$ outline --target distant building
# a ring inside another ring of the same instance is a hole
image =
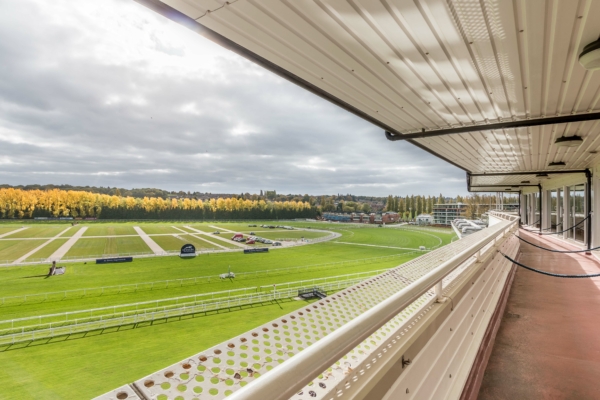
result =
[[[433,223],[433,216],[429,214],[421,214],[416,217],[416,223],[419,225],[429,225]]]
[[[322,214],[323,219],[331,221],[340,222],[352,222],[352,216],[351,214],[347,214],[335,213],[327,212]]]
[[[447,204],[435,204],[433,207],[433,224],[438,225],[443,225],[450,226],[452,221],[460,218],[464,218],[466,211],[467,205],[460,203],[449,203]]]
[[[384,212],[382,215],[382,222],[385,223],[394,223],[399,221],[400,217],[398,213],[397,212],[393,212],[389,211],[391,212]]]
[[[370,223],[371,221],[370,215],[365,213],[352,213],[352,222],[357,223]]]

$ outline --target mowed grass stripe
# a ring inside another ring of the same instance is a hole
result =
[[[66,255],[68,257],[92,257],[104,255],[110,255],[134,253],[151,253],[150,249],[140,237],[119,237],[97,238],[89,238],[81,237],[68,251]]]
[[[0,226],[0,235],[5,234],[12,231],[22,228],[22,226],[20,225],[16,225],[12,226]]]
[[[159,246],[165,250],[180,250],[182,246],[189,243],[194,245],[197,250],[213,248],[216,249],[220,249],[216,246],[210,245],[209,243],[199,240],[189,235],[182,233],[176,236],[153,236],[152,238]]]
[[[26,254],[47,241],[46,239],[26,240],[22,241],[10,240],[0,241],[0,263],[7,262],[11,262]]]
[[[174,228],[170,225],[166,225],[142,224],[138,224],[135,226],[139,226],[145,233],[149,235],[158,234],[170,234],[179,233],[181,232]]]
[[[275,232],[256,232],[256,236],[269,239],[285,238],[298,239],[303,237],[306,239],[313,239],[323,237],[331,235],[326,232],[298,231],[294,230],[293,231]]]
[[[25,261],[29,261],[47,258],[49,257],[65,243],[69,239],[58,238],[49,243],[35,253],[28,257]]]
[[[11,235],[6,236],[5,238],[50,238],[55,236],[64,230],[69,226],[65,225],[51,225],[49,226],[30,226],[26,229]],[[69,230],[65,233],[68,234]]]
[[[418,249],[420,245],[428,248],[449,242],[454,234],[434,234],[430,232],[420,232],[404,230],[380,229],[360,229],[352,230],[354,234],[345,236],[341,241],[353,243],[370,244]]]
[[[199,224],[196,223],[192,224],[188,224],[186,225],[196,229],[204,232],[211,233],[215,231],[216,229],[213,227],[209,226],[209,224]]]
[[[102,236],[125,235],[136,235],[136,232],[131,225],[107,225],[95,224],[89,226],[83,236]]]

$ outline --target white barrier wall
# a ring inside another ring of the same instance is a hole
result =
[[[492,215],[489,215],[489,225],[490,227],[495,225],[501,222],[503,222],[503,220],[499,218]]]

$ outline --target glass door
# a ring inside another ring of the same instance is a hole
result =
[[[551,190],[550,193],[550,225],[549,229],[552,233],[557,231],[556,227],[559,219],[558,214],[558,201],[557,190]]]
[[[540,201],[539,194],[535,193],[532,197],[533,197],[533,202],[534,202],[533,206],[535,211],[534,214],[534,219],[535,227],[539,229],[541,222],[540,205]]]
[[[555,232],[559,232],[563,230],[563,190],[561,189],[557,189],[556,194],[556,208],[557,212],[556,213],[557,217],[556,218],[556,223],[555,227],[553,224],[553,228],[552,231]]]
[[[585,208],[584,204],[585,200],[585,185],[578,185],[569,187],[569,192],[570,196],[569,201],[569,224],[571,228],[568,233],[568,237],[577,241],[583,242],[585,239],[585,232],[586,224],[581,222],[585,219]]]

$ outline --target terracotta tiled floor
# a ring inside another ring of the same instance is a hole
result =
[[[506,308],[485,373],[478,398],[483,400],[496,399],[600,399],[600,278],[567,279],[544,276],[518,267]],[[600,273],[600,264],[595,257],[582,254],[561,254],[544,251],[522,242],[518,261],[526,265],[549,272],[579,274]],[[573,246],[545,236],[540,236],[521,230],[521,236],[527,240],[542,246],[563,250],[574,250]]]

